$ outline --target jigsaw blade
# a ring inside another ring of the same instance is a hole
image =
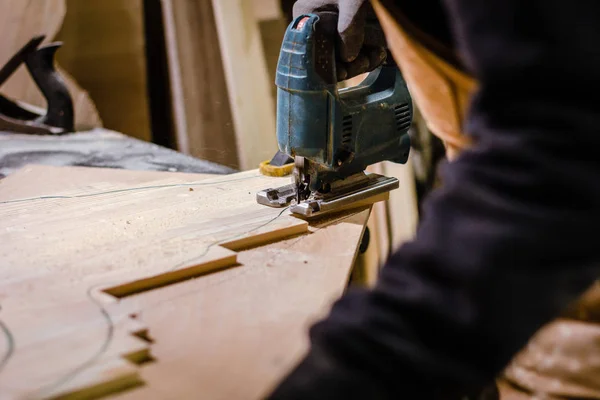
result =
[[[291,213],[304,218],[312,218],[372,203],[386,199],[389,192],[399,187],[399,181],[395,178],[374,174],[360,173],[345,179],[335,182],[328,193],[313,193],[306,199],[298,201],[297,186],[295,182],[275,189],[271,188],[263,190],[257,193],[257,202],[263,205],[280,208],[289,206]]]

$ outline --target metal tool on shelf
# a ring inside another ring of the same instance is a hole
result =
[[[21,65],[25,64],[26,68],[47,102],[47,108],[44,112],[32,106],[0,96],[0,131],[6,131],[29,134],[56,135],[73,132],[74,128],[74,112],[72,99],[64,80],[55,67],[55,54],[62,44],[58,42],[40,46],[46,36],[36,36],[18,51],[0,70],[0,88]]]

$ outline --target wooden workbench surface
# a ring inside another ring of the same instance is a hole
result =
[[[343,292],[371,208],[346,212],[312,226],[284,211],[255,204],[255,191],[287,183],[290,178],[267,178],[254,171],[224,176],[80,168],[28,166],[0,182],[0,329],[0,392],[12,398],[41,398],[77,394],[84,397],[155,398],[253,399],[262,397],[300,357],[306,348],[306,329]]]

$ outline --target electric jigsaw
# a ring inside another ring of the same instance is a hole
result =
[[[281,48],[276,72],[277,100],[277,137],[279,150],[294,159],[293,183],[276,189],[266,189],[257,193],[257,203],[273,207],[289,207],[292,213],[305,217],[311,217],[338,210],[398,188],[398,179],[364,172],[369,165],[383,161],[406,164],[410,148],[409,130],[413,113],[411,97],[398,67],[391,61],[391,57],[356,86],[338,89],[335,58],[336,32],[327,31],[336,23],[319,23],[327,18],[338,18],[334,13],[300,15],[287,28]]]

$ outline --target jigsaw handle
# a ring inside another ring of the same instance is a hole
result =
[[[316,14],[307,14],[297,17],[287,28],[282,45],[277,67],[276,86],[283,89],[307,91],[324,90],[336,92],[338,83],[336,71],[336,58],[337,26],[338,14],[334,12],[320,12]],[[389,56],[387,60],[394,60]]]
[[[337,84],[335,72],[335,32],[327,31],[336,24],[328,23],[319,23],[322,19],[337,18],[334,13],[323,13],[302,15],[295,19],[288,27],[285,33],[279,57],[276,74],[276,86],[284,90],[300,91],[304,92],[330,90],[334,88]]]

